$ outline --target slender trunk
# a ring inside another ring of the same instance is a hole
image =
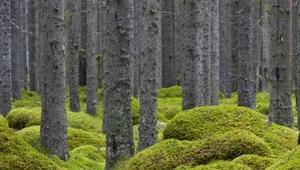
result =
[[[79,64],[80,32],[80,21],[81,1],[79,0],[73,0],[68,3],[70,12],[70,30],[68,38],[69,38],[68,46],[69,50],[69,54],[70,54],[68,59],[69,71],[69,87],[70,95],[69,93],[70,99],[70,110],[74,112],[76,112],[80,111],[79,89]]]
[[[298,129],[300,129],[300,65],[298,64],[296,64],[295,67],[295,86],[296,102],[296,106],[298,114]],[[296,33],[297,31],[297,52],[295,56],[294,57],[294,62],[300,63],[300,29],[300,23],[297,19],[296,23],[292,23],[298,25],[297,28]],[[295,3],[292,3],[298,8],[293,8],[297,10],[292,14],[296,15],[293,17],[300,17],[300,6],[299,1]]]
[[[87,78],[86,82],[87,92],[87,113],[94,115],[96,114],[98,107],[98,92],[97,94],[98,86],[98,74],[97,55],[95,54],[96,44],[95,32],[96,30],[96,5],[95,0],[88,0],[87,3],[87,73],[86,78]]]
[[[80,86],[86,86],[86,79],[87,71],[86,73],[87,63],[86,59],[87,51],[86,53],[87,43],[87,0],[82,0],[81,3],[81,36],[80,45],[79,62],[79,82]]]
[[[239,14],[240,10],[241,0],[231,0],[231,16],[232,14],[231,21],[231,36],[232,42],[231,47],[232,63],[231,67],[232,73],[231,71],[232,85],[232,92],[237,92],[238,90],[238,77],[239,59],[239,52],[238,54],[239,46]]]
[[[21,72],[20,70],[21,76],[21,88],[28,89],[28,81],[29,83],[28,76],[28,26],[27,22],[28,6],[27,0],[24,0],[20,2],[21,10],[21,27],[22,25],[21,32],[21,36],[20,40],[21,44],[20,50],[21,48],[21,57],[20,61],[21,65]]]
[[[291,57],[291,34],[291,13],[292,5],[291,0],[285,1],[272,0],[271,25],[272,25],[271,34],[271,50],[270,71],[271,72],[270,77],[271,92],[270,95],[269,120],[270,122],[274,122],[277,124],[292,127],[294,122],[293,118],[291,100],[291,65],[290,61]]]

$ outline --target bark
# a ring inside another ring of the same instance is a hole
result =
[[[161,7],[162,13],[161,11],[162,17],[161,15],[162,43],[162,70],[163,78],[162,76],[163,83],[163,87],[170,87],[175,85],[175,81],[174,64],[174,29],[173,25],[174,19],[174,0],[161,0]]]
[[[143,32],[142,32],[144,43],[143,47],[144,51],[141,60],[141,83],[140,106],[139,133],[139,137],[138,150],[140,151],[147,148],[152,145],[157,144],[157,133],[158,135],[157,126],[157,93],[156,80],[158,49],[159,34],[159,30],[160,4],[158,0],[145,0],[143,4],[143,10],[142,14],[143,18]]]
[[[21,80],[21,65],[20,61],[21,55],[20,47],[21,29],[21,15],[20,0],[12,0],[11,3],[11,52],[12,78],[12,95],[14,99],[16,99],[20,100],[21,98],[21,87],[22,89]]]
[[[210,105],[219,105],[219,56],[220,58],[219,51],[219,21],[216,19],[219,18],[219,1],[217,0],[212,0],[211,3],[211,14],[210,21],[211,19],[210,44],[210,93]]]
[[[79,112],[80,110],[79,89],[79,64],[80,32],[80,21],[81,1],[79,0],[72,0],[68,2],[70,13],[70,27],[68,39],[69,39],[68,43],[69,53],[70,54],[68,58],[69,72],[69,87],[70,95],[69,93],[70,99],[70,110],[74,112]]]
[[[182,66],[183,44],[182,40],[183,28],[183,24],[182,26],[183,20],[183,15],[182,0],[175,0],[174,23],[174,29],[175,35],[174,41],[175,45],[175,67],[176,83],[177,85],[181,85],[181,78]]]
[[[42,43],[41,44],[42,38],[41,37],[42,31],[41,33],[42,27],[41,14],[40,12],[36,12],[36,21],[37,19],[36,26],[36,37],[35,41],[36,57],[36,62],[38,85],[38,90],[39,94],[42,94],[43,83],[42,74],[42,58],[41,60],[42,53],[41,55]],[[41,8],[40,1],[35,1],[36,5],[36,11],[40,11]]]
[[[98,92],[97,94],[98,86],[98,73],[97,56],[95,52],[96,48],[96,40],[95,36],[96,28],[96,5],[95,0],[88,0],[87,3],[87,73],[86,77],[87,79],[86,83],[87,91],[87,113],[94,115],[96,114],[98,107]]]
[[[28,81],[29,83],[28,76],[28,30],[27,17],[28,11],[27,0],[24,0],[20,2],[21,12],[21,27],[22,25],[21,32],[21,36],[20,40],[21,44],[20,50],[21,48],[21,58],[20,60],[21,68],[20,74],[21,78],[21,88],[24,88],[26,91],[28,88]]]
[[[201,29],[203,20],[202,18],[203,12],[202,5],[200,1],[196,0],[187,0],[183,2],[184,8],[184,31],[183,40],[184,44],[183,67],[183,84],[182,82],[183,87],[182,92],[183,99],[182,104],[183,106],[183,110],[191,109],[197,106],[202,106],[204,103],[203,96],[203,92],[200,77],[201,79],[201,71],[200,64],[201,54],[203,35],[203,30]]]
[[[295,57],[297,54],[297,45],[298,41],[297,39],[298,35],[297,29],[298,31],[298,19],[299,19],[297,14],[298,12],[298,1],[300,0],[292,0],[292,34],[293,38],[292,39],[292,43],[293,55],[291,59],[292,63],[292,70],[291,68],[292,74],[292,80],[295,81],[296,77],[297,76],[295,71],[297,63],[294,62],[295,58]]]
[[[65,42],[64,35],[64,1],[59,0],[45,1],[40,0],[40,11],[41,9],[40,19],[42,23],[41,32],[43,52],[41,58],[43,60],[42,65],[43,70],[42,109],[40,133],[41,144],[51,153],[56,155],[63,160],[68,160],[68,148],[67,125],[66,115],[65,98],[66,97],[65,92],[66,87],[65,80],[66,75],[65,70],[65,55],[64,46]]]
[[[1,66],[1,72],[0,76],[1,84],[0,88],[1,90],[0,113],[5,117],[11,109],[12,107],[12,80],[11,59],[11,22],[10,24],[11,16],[11,4],[10,0],[3,0],[2,7],[2,23],[1,27],[2,37],[2,45]]]
[[[203,68],[203,73],[201,77],[203,84],[204,105],[210,105],[210,100],[211,102],[210,96],[211,98],[210,85],[210,46],[211,44],[210,39],[211,19],[210,21],[211,15],[210,11],[211,7],[211,0],[205,0],[202,2],[203,6],[203,18],[203,40],[202,49],[201,66],[202,70]]]
[[[300,129],[300,95],[300,65],[298,64],[296,64],[295,67],[295,88],[296,102],[296,106],[298,114],[298,129]],[[297,31],[297,52],[295,56],[294,57],[294,62],[300,63],[300,33],[300,23],[297,19],[296,23],[292,23],[298,25],[297,28],[296,33]],[[300,9],[299,1],[295,3],[293,3],[297,8],[296,7],[296,12],[293,13],[294,16],[295,14],[298,18],[300,15]]]
[[[293,118],[291,100],[291,65],[290,61],[291,57],[291,34],[291,15],[292,5],[290,0],[286,1],[282,1],[272,0],[271,23],[271,46],[270,73],[270,83],[271,87],[270,92],[269,121],[281,125],[285,126],[292,127],[294,122]]]
[[[80,86],[86,86],[86,79],[87,71],[86,73],[87,63],[86,58],[87,52],[86,54],[87,42],[87,0],[82,0],[81,3],[81,35],[80,46],[79,65],[79,82]]]
[[[231,71],[232,87],[232,92],[237,92],[238,90],[238,76],[239,58],[238,50],[239,48],[239,19],[238,14],[240,10],[240,8],[241,0],[231,0],[231,23],[231,37],[232,41],[231,46],[232,64],[231,67],[232,73]]]
[[[257,104],[256,103],[256,93],[258,89],[259,91],[259,71],[261,63],[260,64],[261,52],[261,32],[260,34],[261,26],[260,28],[261,18],[260,10],[261,4],[261,0],[255,0],[254,3],[254,7],[253,26],[253,67],[253,78],[254,82],[253,99],[253,103]]]
[[[141,32],[143,27],[142,20],[142,1],[140,0],[133,0],[133,46],[133,53],[132,72],[132,94],[135,98],[139,98],[140,78],[140,61],[142,50],[142,45]]]
[[[247,107],[254,109],[256,103],[253,94],[254,92],[255,82],[253,74],[254,70],[253,41],[253,22],[254,4],[254,0],[246,0],[241,3],[241,11],[239,14],[239,19],[240,23],[239,28],[239,45],[240,43],[239,52],[239,67],[238,90],[238,106],[242,106]]]
[[[268,8],[269,0],[262,0],[262,51],[261,70],[261,91],[265,93],[268,93],[269,91],[269,76],[268,72],[269,64],[269,54],[270,56],[269,49],[269,29],[268,12]]]
[[[103,29],[104,21],[103,4],[104,6],[103,0],[97,0],[97,28],[96,35],[97,39],[96,46],[96,52],[97,56],[100,56],[96,59],[98,59],[97,64],[98,62],[98,88],[102,88],[102,75],[103,69],[102,65],[103,61],[102,62],[103,56]]]
[[[131,92],[131,87],[130,64],[131,58],[130,41],[132,6],[132,0],[114,1],[106,0],[106,6],[105,15],[106,21],[104,39],[105,45],[103,65],[104,69],[103,106],[104,104],[104,119],[106,138],[106,163],[105,170],[113,169],[117,162],[117,161],[127,157],[132,157],[134,153],[133,132],[131,105],[131,100],[130,96]]]

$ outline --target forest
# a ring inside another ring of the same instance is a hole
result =
[[[300,134],[300,63],[300,12],[300,0],[46,0],[1,0],[0,5],[0,170],[178,170],[293,170],[300,169]]]

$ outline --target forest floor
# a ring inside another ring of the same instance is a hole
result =
[[[300,169],[300,148],[297,143],[298,136],[297,123],[293,129],[267,122],[267,116],[269,109],[269,93],[257,93],[256,111],[241,107],[237,107],[237,94],[233,93],[231,98],[226,99],[220,93],[220,106],[204,106],[181,112],[181,105],[182,100],[181,95],[182,89],[178,85],[170,88],[160,89],[158,93],[158,143],[136,154],[133,158],[121,161],[117,165],[116,170],[168,170],[172,169],[181,170],[225,170],[240,169],[246,170],[251,169],[255,170],[272,169]],[[86,114],[86,90],[83,86],[80,90],[81,112],[77,113],[69,111],[69,102],[67,97],[68,140],[70,153],[70,160],[62,161],[55,156],[48,154],[39,141],[41,102],[40,97],[37,93],[23,90],[22,99],[13,101],[13,108],[6,118],[0,117],[0,169],[11,169],[15,170],[32,169],[62,169],[73,170],[90,169],[99,170],[104,169],[105,163],[105,137],[102,133],[102,101],[99,101],[99,109],[95,117]],[[132,106],[135,148],[137,147],[138,139],[139,101],[132,97]],[[292,99],[294,116],[297,121],[297,114],[295,107],[295,97],[293,94]],[[98,92],[99,99],[103,99],[100,88]]]

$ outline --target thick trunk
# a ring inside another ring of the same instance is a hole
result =
[[[269,121],[281,125],[292,127],[294,122],[293,118],[291,100],[291,65],[290,61],[291,57],[291,30],[291,11],[290,13],[292,7],[291,0],[285,1],[272,0],[271,25],[271,47],[270,74],[270,83],[271,87],[270,98]]]
[[[21,25],[21,15],[20,0],[12,0],[11,3],[11,50],[12,80],[12,95],[14,99],[21,99],[21,87],[22,89],[21,82],[21,67],[20,58],[21,54],[20,47]]]
[[[104,76],[103,99],[105,124],[106,142],[106,170],[110,170],[116,165],[117,161],[127,157],[132,157],[134,153],[133,132],[131,105],[131,97],[130,99],[131,89],[130,63],[131,59],[130,41],[132,6],[132,0],[128,0],[116,1],[106,0],[106,7],[105,16],[106,20],[104,36],[105,47],[103,64],[104,68]]]
[[[219,105],[219,55],[219,21],[215,19],[220,17],[219,16],[219,1],[217,0],[212,0],[211,3],[211,18],[210,45],[210,94],[210,105]]]
[[[0,79],[1,81],[0,88],[1,90],[0,113],[5,117],[11,109],[12,107],[12,84],[11,55],[11,21],[10,23],[11,17],[11,4],[10,0],[4,0],[2,4],[2,13],[3,15],[1,28],[2,36],[2,42],[1,69]]]
[[[98,86],[98,71],[97,56],[95,52],[96,46],[96,40],[95,36],[96,26],[96,5],[95,0],[88,0],[87,7],[87,73],[86,78],[87,78],[86,82],[87,92],[87,113],[94,115],[96,114],[98,107],[98,92],[97,94]]]
[[[174,61],[174,29],[173,25],[174,19],[174,0],[161,0],[161,10],[162,10],[161,14],[161,18],[162,38],[162,65],[163,65],[162,69],[163,77],[162,76],[163,82],[163,87],[170,87],[175,85]]]
[[[70,99],[70,110],[74,112],[76,112],[80,111],[79,89],[79,64],[80,32],[80,21],[81,1],[79,0],[73,0],[68,2],[70,13],[70,31],[68,37],[69,41],[68,42],[69,54],[70,54],[68,58],[69,74],[69,87],[70,95],[69,93]]]
[[[64,1],[59,0],[45,1],[40,0],[41,9],[40,19],[43,26],[41,32],[43,52],[41,58],[43,60],[42,64],[43,72],[42,79],[43,77],[42,100],[42,109],[40,133],[41,144],[51,153],[56,155],[63,160],[68,160],[68,148],[67,125],[66,114],[65,99],[66,97],[65,92],[66,88],[65,79],[65,54],[64,25]]]
[[[253,74],[254,70],[253,41],[253,20],[254,4],[254,0],[245,0],[240,4],[241,10],[239,17],[239,36],[240,34],[239,41],[239,67],[238,90],[238,106],[242,106],[247,107],[254,109],[256,103],[253,94],[254,92],[255,82]]]
[[[201,67],[200,69],[201,61],[201,54],[203,35],[202,25],[203,20],[202,15],[203,14],[201,1],[195,0],[186,0],[183,5],[184,5],[184,31],[183,40],[184,44],[183,67],[183,80],[182,84],[183,86],[182,93],[183,99],[182,104],[183,110],[185,110],[204,105],[203,94],[203,85],[201,85]]]
[[[143,36],[144,45],[143,47],[144,51],[141,60],[141,83],[140,106],[139,133],[139,139],[138,150],[140,151],[150,146],[155,144],[157,141],[157,106],[157,95],[156,78],[157,66],[158,48],[161,48],[158,46],[159,36],[159,29],[160,5],[159,1],[155,0],[145,0],[143,6],[143,10],[142,14],[143,18]]]

